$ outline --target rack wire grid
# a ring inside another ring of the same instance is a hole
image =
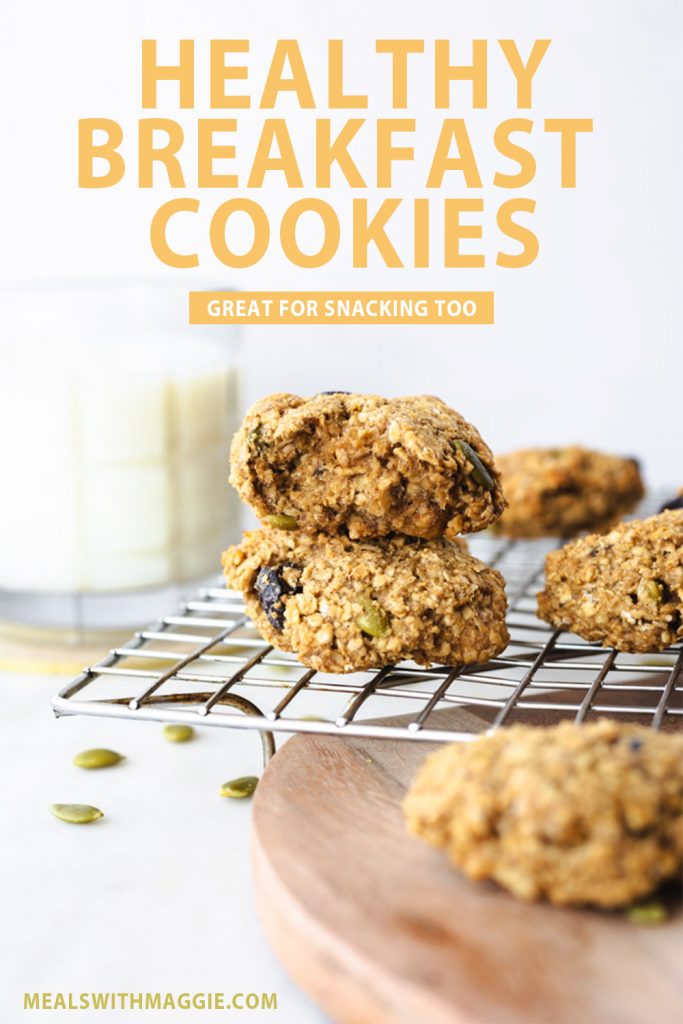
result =
[[[616,652],[550,627],[536,617],[536,593],[542,583],[545,555],[555,545],[552,541],[513,542],[484,535],[469,539],[471,552],[502,571],[508,586],[510,644],[502,655],[481,665],[422,667],[406,662],[374,672],[330,675],[303,667],[294,656],[278,651],[264,641],[246,615],[241,596],[220,586],[204,588],[197,596],[109,653],[62,689],[52,702],[57,716],[75,714],[292,733],[315,733],[419,741],[453,741],[473,739],[475,732],[454,729],[443,709],[463,707],[484,718],[491,729],[517,722],[572,718],[579,724],[603,715],[650,724],[654,729],[680,727],[683,710],[683,644],[661,654],[644,656]]]

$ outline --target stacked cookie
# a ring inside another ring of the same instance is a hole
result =
[[[375,668],[407,659],[422,663],[468,664],[487,660],[501,652],[507,644],[505,583],[499,573],[470,555],[459,535],[486,529],[506,507],[493,456],[475,428],[439,399],[424,396],[392,399],[332,391],[306,399],[290,394],[276,394],[259,401],[249,412],[231,447],[231,482],[264,524],[222,555],[227,584],[243,592],[249,613],[264,637],[277,648],[295,652],[305,665],[333,673]]]

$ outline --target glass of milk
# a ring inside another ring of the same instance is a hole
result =
[[[0,619],[17,624],[62,628],[78,637],[90,631],[138,625],[168,609],[169,593],[190,592],[197,582],[219,573],[221,549],[239,535],[239,508],[228,482],[228,448],[238,420],[239,386],[236,332],[227,326],[188,326],[188,285],[121,285],[15,289],[0,294],[0,463],[4,485],[0,494]]]

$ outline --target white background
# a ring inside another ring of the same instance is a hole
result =
[[[166,283],[182,273],[160,266],[148,243],[149,218],[171,192],[161,185],[151,191],[136,188],[136,121],[140,117],[139,40],[158,38],[160,58],[175,62],[179,37],[197,40],[197,110],[179,117],[188,126],[197,115],[208,116],[208,39],[215,37],[251,39],[249,87],[258,97],[275,38],[299,38],[317,101],[325,106],[325,39],[339,37],[347,41],[349,90],[370,93],[369,117],[392,114],[388,106],[388,59],[374,53],[375,37],[450,38],[454,59],[467,64],[472,37],[489,39],[489,110],[472,113],[467,85],[454,87],[458,112],[469,119],[481,167],[488,217],[510,193],[490,186],[493,171],[492,132],[499,120],[516,114],[513,78],[494,40],[512,36],[526,56],[535,37],[553,39],[534,82],[534,121],[533,145],[540,170],[525,193],[538,201],[533,223],[541,240],[540,256],[528,269],[495,268],[496,230],[485,224],[486,269],[461,271],[439,269],[437,228],[432,270],[386,270],[375,260],[368,270],[352,270],[344,241],[334,265],[306,273],[286,263],[276,245],[267,259],[248,271],[225,271],[210,253],[207,236],[208,215],[226,196],[212,191],[201,194],[203,218],[184,232],[202,255],[195,282],[250,288],[492,288],[496,294],[496,324],[490,327],[252,328],[245,331],[249,400],[271,390],[365,389],[394,394],[420,391],[440,394],[474,420],[495,450],[526,444],[580,442],[643,457],[650,483],[681,483],[679,298],[680,244],[679,170],[680,5],[673,0],[581,0],[572,4],[526,0],[467,3],[350,0],[332,5],[295,0],[241,3],[122,0],[115,4],[13,2],[2,7],[0,47],[3,213],[1,278],[160,276]],[[128,173],[123,183],[109,190],[77,190],[76,123],[87,116],[111,117],[124,125]],[[594,117],[595,134],[579,136],[577,189],[559,189],[558,139],[539,132],[545,116]],[[411,57],[410,106],[393,116],[418,114],[426,147],[430,136],[431,66],[429,43],[424,57]],[[286,117],[297,145],[306,148],[315,111],[301,113],[287,97],[275,114]],[[422,194],[423,166],[397,166],[395,191],[400,195]],[[238,149],[247,165],[262,111],[241,120]],[[277,242],[277,212],[292,198],[274,181],[258,198],[272,211]],[[160,94],[159,116],[178,117],[176,86],[168,83]],[[372,169],[372,131],[366,132],[352,149],[363,168]],[[409,253],[409,225],[406,220],[391,228],[397,249]],[[191,135],[188,129],[187,194],[196,195]],[[326,196],[345,213],[350,191],[341,186]],[[310,163],[303,159],[304,194],[310,194]],[[450,195],[466,194],[455,173]],[[379,203],[379,193],[370,189],[370,205]]]
[[[375,37],[448,37],[464,64],[472,37],[491,39],[489,109],[470,117],[468,89],[458,86],[463,116],[470,118],[485,183],[483,194],[489,212],[506,197],[489,186],[493,166],[490,139],[497,121],[515,114],[513,80],[493,40],[512,36],[525,54],[536,37],[553,42],[535,79],[533,119],[560,116],[594,117],[595,134],[579,138],[578,189],[560,190],[557,137],[533,136],[540,171],[527,193],[538,201],[534,225],[542,242],[538,260],[525,271],[494,267],[495,237],[487,232],[485,270],[453,272],[434,267],[428,271],[351,270],[345,243],[331,268],[302,273],[275,252],[251,271],[225,272],[211,257],[205,235],[190,235],[202,252],[195,283],[270,290],[288,288],[495,289],[496,325],[476,328],[252,328],[244,333],[248,399],[273,390],[355,389],[388,393],[437,392],[474,420],[495,450],[573,440],[642,457],[651,484],[682,484],[680,304],[680,20],[678,0],[521,0],[321,3],[301,0],[240,1],[120,0],[116,3],[13,1],[0,8],[1,161],[2,207],[0,282],[142,277],[173,281],[176,272],[160,267],[148,244],[148,221],[169,190],[139,191],[135,185],[135,127],[139,109],[139,40],[154,37],[171,64],[179,37],[196,38],[199,56],[211,37],[249,38],[256,95],[276,37],[300,39],[316,95],[323,96],[325,39],[342,37],[350,54],[349,88],[373,96],[369,117],[387,113],[387,59],[374,56]],[[153,730],[50,720],[46,701],[56,682],[25,679],[2,682],[14,709],[2,747],[4,785],[16,782],[3,815],[4,884],[13,953],[4,959],[5,1020],[19,1020],[16,999],[24,988],[224,988],[275,989],[281,994],[281,1013],[251,1016],[300,1023],[320,1019],[269,957],[252,909],[247,863],[248,808],[223,805],[212,796],[223,775],[238,774],[253,753],[246,740],[214,736],[188,750],[153,749]],[[108,116],[123,123],[132,176],[115,189],[85,192],[76,188],[76,123],[86,116]],[[125,746],[132,762],[97,782],[78,778],[69,759],[78,748],[98,744]],[[47,817],[46,804],[58,799],[89,799],[107,804],[108,819],[91,831],[70,831]],[[428,136],[430,66],[427,54],[410,98]],[[421,193],[420,164],[397,171],[398,194]],[[311,118],[286,104],[280,109],[303,147]],[[258,197],[276,214],[288,197],[275,185]],[[158,114],[177,117],[172,86]],[[404,224],[393,236],[398,250],[406,251],[410,238]],[[371,167],[372,146],[360,141],[358,162]],[[196,115],[210,116],[202,77]],[[342,187],[328,197],[343,210],[350,196]],[[245,152],[253,151],[254,123],[245,121]],[[225,197],[205,192],[201,204],[209,211]],[[194,195],[191,151],[187,193]]]
[[[7,710],[0,720],[0,759],[4,778],[0,827],[0,875],[3,879],[0,973],[0,1019],[8,1024],[32,1020],[96,1022],[101,1021],[245,1021],[249,1024],[322,1024],[326,1019],[292,983],[269,950],[254,909],[250,863],[250,802],[219,797],[220,784],[243,774],[261,774],[261,747],[256,735],[205,727],[193,742],[172,745],[163,738],[161,725],[71,717],[56,721],[50,711],[49,699],[64,679],[0,675],[0,684]],[[186,993],[277,993],[277,1009],[238,1012],[182,1011],[23,1011],[23,992],[68,992]],[[104,818],[91,826],[71,826],[52,817],[47,806],[55,801],[92,803],[104,812]],[[88,772],[72,765],[74,754],[94,746],[104,746],[125,754],[126,760],[112,769]]]

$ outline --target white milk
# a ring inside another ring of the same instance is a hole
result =
[[[0,385],[0,453],[4,484],[0,499],[0,588],[11,591],[90,593],[131,590],[187,581],[220,572],[220,550],[238,534],[238,504],[228,484],[228,447],[237,424],[238,380],[228,337],[214,326],[199,334],[186,327],[185,294],[181,313],[175,295],[174,322],[166,303],[158,320],[144,290],[132,288],[129,293],[86,291],[87,316],[73,317],[74,297],[41,292],[39,310],[19,309],[2,327],[3,370]]]

